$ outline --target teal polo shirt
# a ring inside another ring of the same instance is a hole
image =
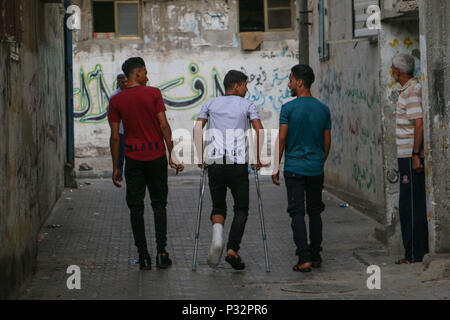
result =
[[[324,130],[331,130],[331,120],[329,107],[313,97],[298,97],[282,106],[280,117],[280,124],[288,124],[288,131],[285,149],[285,163],[284,170],[300,175],[311,176],[318,176],[323,174],[324,170],[324,160],[325,156],[324,149]]]

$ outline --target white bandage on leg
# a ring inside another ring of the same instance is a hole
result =
[[[213,225],[212,236],[212,241],[208,257],[208,265],[211,267],[216,267],[220,262],[224,247],[223,240],[223,225],[219,223],[217,223]]]

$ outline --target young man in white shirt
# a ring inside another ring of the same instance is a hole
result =
[[[210,99],[203,105],[194,130],[194,137],[200,161],[203,160],[202,130],[208,121],[209,142],[207,156],[209,185],[213,206],[211,217],[213,228],[212,242],[208,258],[208,264],[212,267],[217,266],[220,262],[224,246],[222,234],[227,212],[226,201],[227,187],[231,190],[234,201],[234,215],[227,245],[227,255],[225,260],[236,270],[244,269],[245,265],[238,253],[247,220],[249,207],[248,150],[248,141],[246,133],[249,128],[249,119],[257,133],[257,142],[259,146],[259,134],[263,129],[256,106],[251,102],[244,98],[247,92],[247,76],[240,71],[230,70],[224,78],[225,96]],[[257,171],[261,166],[258,155],[257,157]]]

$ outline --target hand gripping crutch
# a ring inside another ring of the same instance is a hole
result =
[[[196,265],[198,246],[199,236],[201,217],[202,206],[204,193],[205,193],[205,188],[206,182],[205,184],[206,177],[205,179],[206,165],[204,161],[202,165],[200,184],[200,191],[199,196],[198,211],[195,235],[195,242],[194,253],[193,258],[192,271],[196,271],[196,269],[197,265]]]
[[[259,211],[260,215],[260,220],[262,236],[264,249],[265,258],[265,262],[266,272],[270,272],[270,268],[268,256],[267,243],[267,236],[265,228],[264,218],[263,213],[263,209],[261,195],[259,180],[259,174],[257,170],[257,165],[253,165],[253,167],[255,178],[255,182],[258,198]],[[253,135],[250,120],[249,123],[249,129],[251,134],[251,138],[253,141]]]

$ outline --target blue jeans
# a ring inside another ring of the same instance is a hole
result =
[[[425,177],[424,172],[418,173],[412,169],[412,158],[398,158],[400,181],[399,212],[403,243],[405,250],[405,259],[414,262],[421,262],[425,254],[429,252],[428,243],[428,230],[426,208]]]
[[[287,191],[288,201],[288,212],[292,219],[291,224],[294,241],[297,247],[296,254],[299,258],[298,263],[301,264],[308,262],[320,260],[320,253],[322,249],[321,245],[322,241],[322,225],[321,214],[326,206],[322,201],[322,195],[324,175],[318,176],[305,176],[286,171],[285,170],[284,174]],[[306,212],[308,213],[309,219],[310,244],[308,244],[306,224],[305,223],[305,194],[306,196]]]

